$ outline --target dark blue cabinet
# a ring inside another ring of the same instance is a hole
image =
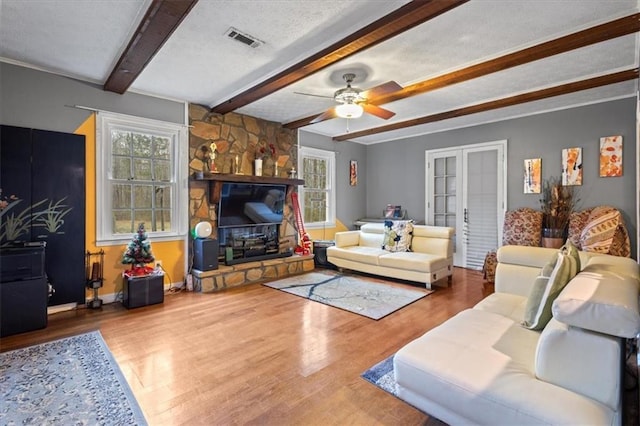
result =
[[[18,247],[28,242],[46,242],[45,270],[47,279],[55,289],[49,301],[49,306],[74,302],[85,304],[85,180],[85,137],[80,135],[2,125],[0,129],[0,177],[1,199],[0,246],[5,247]]]

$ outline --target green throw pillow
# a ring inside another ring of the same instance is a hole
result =
[[[571,243],[567,243],[548,264],[544,266],[540,274],[535,280],[528,298],[525,310],[524,318],[522,325],[526,328],[534,330],[542,330],[552,317],[552,303],[569,281],[579,272],[580,268],[579,252]]]
[[[384,223],[384,236],[382,245],[382,249],[392,252],[403,252],[410,251],[413,229],[413,221],[411,220],[406,221],[402,220],[395,221],[387,220]]]

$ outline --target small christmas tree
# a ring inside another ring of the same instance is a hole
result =
[[[150,243],[147,239],[147,235],[144,227],[144,223],[140,223],[138,229],[137,233],[129,244],[122,258],[122,264],[131,264],[133,273],[134,275],[138,275],[148,273],[147,269],[151,270],[153,269],[144,267],[145,264],[153,262],[155,259],[151,249]]]

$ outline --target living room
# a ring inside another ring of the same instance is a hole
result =
[[[637,259],[638,242],[637,79],[589,90],[599,91],[594,100],[589,91],[565,95],[568,105],[554,99],[531,112],[517,106],[474,114],[468,123],[463,117],[445,119],[413,134],[400,137],[382,133],[375,142],[368,136],[337,142],[332,139],[351,125],[352,135],[361,130],[357,119],[334,119],[341,132],[325,134],[321,131],[280,129],[294,138],[294,144],[278,143],[276,139],[266,141],[276,145],[280,177],[287,177],[294,166],[302,178],[298,160],[302,148],[314,148],[335,154],[335,216],[323,225],[307,227],[312,240],[333,240],[335,233],[353,228],[353,223],[362,218],[379,218],[388,204],[399,205],[416,221],[428,223],[427,151],[507,140],[505,175],[505,210],[521,207],[540,208],[539,195],[523,193],[523,160],[541,158],[544,178],[562,173],[562,149],[581,146],[584,165],[582,186],[578,187],[582,206],[613,205],[621,211],[630,235],[632,257]],[[117,94],[103,90],[102,85],[48,72],[47,67],[7,60],[0,62],[2,125],[14,126],[83,135],[86,139],[85,231],[84,244],[86,252],[105,251],[104,283],[99,295],[107,302],[116,301],[122,288],[122,253],[133,233],[128,233],[125,240],[111,245],[98,244],[98,177],[92,172],[99,169],[96,113],[111,112],[173,123],[193,125],[193,111],[202,107],[200,103],[146,95],[143,90]],[[331,370],[339,377],[369,366],[398,348],[400,340],[410,340],[460,310],[476,303],[482,297],[482,281],[477,272],[457,269],[452,290],[426,301],[422,313],[432,317],[422,326],[413,326],[402,332],[402,324],[419,322],[420,312],[406,313],[379,329],[360,320],[349,321],[342,313],[334,315],[284,302],[293,312],[288,316],[265,307],[246,320],[266,323],[273,314],[279,318],[276,326],[287,329],[286,322],[305,320],[312,336],[315,316],[328,314],[326,326],[345,328],[344,334],[330,337],[343,346],[352,338],[363,338],[364,334],[347,335],[346,329],[361,326],[371,335],[355,346],[361,350],[381,339],[389,342],[341,372],[338,363],[331,362]],[[177,287],[184,286],[190,265],[188,232],[201,220],[213,221],[216,212],[193,201],[208,197],[207,185],[190,180],[187,198],[190,211],[179,239],[151,238],[156,259],[160,259],[167,274],[165,284]],[[149,334],[168,327],[161,334],[179,334],[180,326],[166,316],[154,321],[154,310],[146,308],[142,311],[120,311],[120,316],[107,312],[111,320],[103,331],[118,360],[134,369],[134,363],[120,346],[132,348],[123,335],[147,340],[127,322],[150,323]],[[184,327],[209,328],[202,321],[223,321],[206,310],[214,308],[233,316],[234,297],[247,297],[242,309],[248,309],[264,293],[254,284],[219,295],[215,305],[207,305],[194,293],[178,293],[182,321],[193,315],[194,321]],[[600,178],[597,169],[600,138],[619,134],[624,140],[623,174],[618,178]],[[217,164],[220,174],[233,174],[237,155],[243,175],[252,175],[257,143],[248,143],[245,151],[218,143]],[[415,410],[390,401],[367,390],[366,396],[386,407],[370,418],[381,423],[394,423],[400,419],[418,423],[425,418]],[[209,156],[202,156],[201,146],[210,147],[209,138],[191,126],[185,170],[190,174],[204,169]],[[304,392],[318,386],[319,393],[310,412],[329,422],[349,421],[347,414],[333,418],[327,413],[335,407],[318,401],[326,389],[323,377]],[[262,407],[286,422],[286,408],[296,405],[294,391],[266,385],[260,389],[285,393],[278,406]],[[169,409],[153,408],[152,424],[170,422],[169,413],[180,412],[181,403],[174,398]],[[341,389],[349,404],[364,405],[350,390],[364,388],[349,378]],[[72,334],[74,321],[66,319],[63,327],[52,320],[48,336]],[[239,411],[216,417],[222,422],[259,421],[260,417],[243,417]],[[172,384],[156,382],[153,396],[146,395],[145,413],[153,403],[153,397],[162,402],[162,387]],[[587,22],[606,22],[627,14],[623,8],[605,16],[591,17]],[[239,348],[229,343],[217,352],[216,359],[231,357]],[[250,117],[266,129],[275,122],[245,114],[232,112],[227,117]],[[280,346],[273,336],[254,336],[257,344]],[[302,375],[313,374],[314,350],[310,350]],[[8,342],[19,347],[22,337],[2,338],[3,352]],[[132,386],[136,396],[145,394],[144,380]],[[89,328],[91,314],[78,320],[78,328]],[[357,163],[357,183],[351,184],[351,162]],[[315,93],[332,94],[334,88],[317,86]],[[171,343],[193,349],[193,344],[177,338]],[[363,117],[369,127],[383,122],[373,117]],[[626,2],[629,11],[637,12],[638,2]],[[260,374],[278,376],[279,372],[268,368]],[[311,345],[318,351],[329,350],[315,341]],[[212,411],[202,422],[213,422],[216,418]],[[173,371],[162,370],[164,374],[180,374],[182,366]],[[91,292],[83,288],[82,299],[91,298]],[[206,338],[204,333],[187,334],[196,339]],[[438,300],[447,302],[447,309],[435,305]],[[326,358],[315,358],[317,370]],[[338,356],[355,356],[356,352],[345,351]],[[250,342],[251,337],[242,330],[243,341]],[[331,400],[337,404],[341,399],[332,393]],[[423,116],[437,112],[427,110],[416,115]],[[571,34],[579,29],[573,27],[562,32]],[[372,87],[368,82],[356,84],[365,88]],[[311,413],[297,419],[312,420]],[[276,171],[265,169],[265,178]],[[637,55],[629,59],[637,67]],[[229,376],[230,381],[249,380]],[[69,311],[61,315],[73,316],[73,308]],[[228,368],[238,367],[229,361]],[[195,420],[186,414],[182,419]],[[194,159],[203,160],[198,167]],[[241,386],[229,391],[240,392]],[[376,82],[389,80],[377,77]]]

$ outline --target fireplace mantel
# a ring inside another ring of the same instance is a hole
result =
[[[192,176],[192,181],[197,181],[208,182],[209,186],[209,200],[213,205],[217,205],[219,201],[220,193],[223,182],[263,183],[280,184],[288,185],[290,187],[301,185],[304,185],[304,179],[294,179],[269,176],[259,176],[235,174],[212,173],[196,172]]]
[[[191,178],[196,181],[207,181],[230,182],[262,183],[269,183],[291,185],[297,186],[300,185],[304,185],[304,179],[299,179],[283,178],[271,176],[259,176],[235,174],[211,173],[195,172]]]

